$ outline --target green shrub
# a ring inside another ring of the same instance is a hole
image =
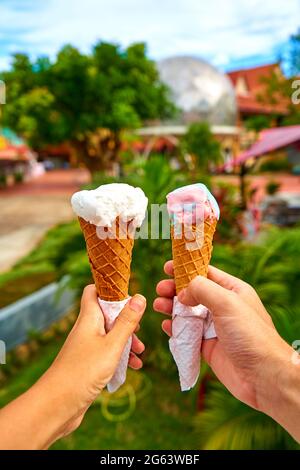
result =
[[[220,383],[216,381],[211,381],[206,395],[205,406],[205,410],[197,415],[195,421],[196,431],[198,435],[198,445],[201,449],[210,450],[259,450],[300,449],[300,448],[282,427],[264,414],[249,407],[233,397],[227,389]]]
[[[266,192],[268,195],[272,195],[276,194],[279,190],[281,185],[279,182],[273,181],[269,181],[266,185]]]
[[[262,163],[259,167],[259,171],[262,172],[271,172],[269,173],[278,172],[290,172],[291,170],[291,165],[286,157],[280,157],[276,158],[276,156],[274,159],[270,159]]]
[[[19,171],[19,172],[14,173],[14,177],[15,183],[19,183],[23,182],[24,178],[24,176],[23,172]]]
[[[245,126],[247,130],[252,131],[259,132],[270,127],[272,122],[273,116],[269,117],[270,116],[260,115],[259,115],[247,118],[245,122]]]
[[[7,186],[6,185],[6,175],[2,174],[0,174],[0,188],[3,187]]]

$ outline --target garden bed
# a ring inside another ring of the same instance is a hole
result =
[[[0,309],[11,304],[24,297],[55,281],[56,279],[56,274],[53,272],[44,272],[31,274],[26,275],[17,279],[11,279],[3,283],[0,287],[1,294],[0,301]]]
[[[50,230],[36,248],[32,252],[17,263],[10,271],[0,274],[0,309],[3,308],[53,282],[57,281],[63,276],[64,272],[63,266],[67,259],[79,249],[84,249],[84,241],[77,222],[62,224]]]

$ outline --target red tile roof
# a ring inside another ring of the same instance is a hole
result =
[[[254,68],[242,69],[229,72],[228,71],[228,75],[232,81],[233,85],[236,85],[238,78],[242,76],[246,79],[247,84],[250,90],[252,90],[260,86],[261,86],[261,78],[268,76],[275,72],[278,67],[278,63],[273,63],[267,65],[255,67]]]
[[[264,97],[266,88],[264,80],[268,78],[274,73],[280,73],[280,69],[278,63],[276,63],[266,65],[253,68],[237,70],[228,73],[228,75],[237,92],[237,102],[239,111],[243,113],[256,114],[260,113],[263,114],[270,114],[274,113],[283,115],[288,113],[288,101],[281,97],[277,97],[277,103],[266,102],[266,98],[263,103],[260,97]],[[239,80],[243,80],[246,88],[246,93],[244,94],[238,92],[237,88]]]

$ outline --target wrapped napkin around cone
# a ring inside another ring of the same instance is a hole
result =
[[[187,284],[198,275],[207,276],[208,268],[212,253],[213,245],[213,237],[220,214],[218,204],[205,185],[199,183],[179,188],[167,195],[167,203],[171,226],[172,251],[176,294],[189,285]],[[205,306],[188,307],[180,303],[176,295],[173,304],[173,311],[172,336],[169,343],[170,349],[178,368],[180,383],[182,391],[190,390],[197,381],[200,371],[201,348],[202,338],[208,339],[216,336],[210,313]]]
[[[135,230],[140,227],[145,217],[148,201],[142,190],[122,183],[115,183],[101,186],[94,190],[77,192],[72,197],[71,203],[74,211],[77,215],[85,239],[89,261],[98,296],[99,303],[105,318],[106,331],[111,329],[117,317],[129,299],[128,293],[130,276],[130,270]],[[126,346],[115,374],[108,386],[110,392],[116,391],[126,380],[126,374],[131,346],[131,338]]]

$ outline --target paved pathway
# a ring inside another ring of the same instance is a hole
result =
[[[70,197],[80,186],[88,181],[88,175],[85,171],[77,170],[67,170],[63,171],[55,171],[47,173],[41,177],[29,183],[17,185],[17,186],[0,191],[0,212],[1,216],[0,223],[0,272],[7,270],[21,258],[32,250],[50,228],[61,222],[71,220],[74,216],[70,204]]]

